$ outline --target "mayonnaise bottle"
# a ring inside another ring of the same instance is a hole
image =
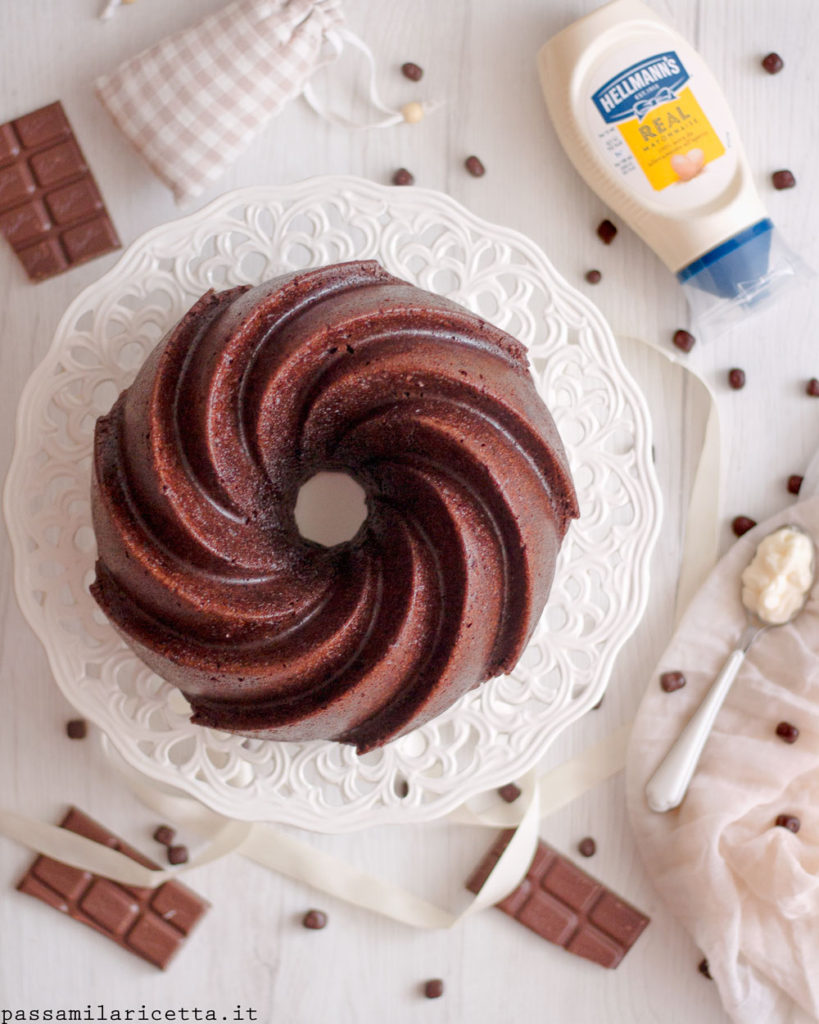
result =
[[[538,54],[539,74],[548,109],[563,147],[587,183],[657,254],[676,275],[686,291],[694,320],[700,330],[716,332],[775,298],[789,285],[810,276],[810,272],[778,236],[756,189],[732,114],[717,82],[697,52],[677,32],[639,0],[614,0],[564,29],[545,44]]]

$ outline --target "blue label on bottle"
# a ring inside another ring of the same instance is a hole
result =
[[[611,124],[635,117],[640,122],[652,108],[672,100],[690,77],[675,51],[670,51],[652,56],[633,65],[613,77],[594,93],[592,99],[605,122]]]

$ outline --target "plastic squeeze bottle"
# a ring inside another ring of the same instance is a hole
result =
[[[811,273],[778,235],[757,192],[731,111],[717,82],[697,52],[675,30],[639,0],[614,0],[564,29],[545,44],[538,54],[539,74],[548,109],[564,149],[591,188],[655,251],[684,286],[695,322],[706,332],[719,330],[763,305]]]

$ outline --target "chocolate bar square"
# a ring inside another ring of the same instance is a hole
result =
[[[114,935],[123,935],[134,922],[139,913],[139,905],[129,893],[112,882],[102,878],[97,878],[83,895],[80,904],[82,910],[106,931]]]
[[[92,877],[90,873],[70,866],[46,857],[41,856],[35,862],[31,870],[38,880],[48,886],[61,896],[69,900],[76,900],[87,888]]]
[[[12,125],[23,146],[28,149],[36,149],[46,143],[68,136],[72,134],[71,128],[61,104],[56,102],[16,119]]]

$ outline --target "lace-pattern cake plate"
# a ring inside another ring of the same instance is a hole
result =
[[[130,247],[115,267],[75,299],[59,324],[51,349],[24,389],[18,412],[17,442],[5,489],[5,511],[15,557],[15,585],[21,608],[47,652],[56,681],[77,710],[101,727],[123,759],[146,776],[188,792],[218,812],[240,819],[277,821],[325,832],[341,832],[375,824],[421,822],[441,816],[474,794],[504,784],[532,767],[559,733],[601,699],[616,655],[642,616],[649,588],[649,558],[660,524],[660,496],[650,457],[649,418],[643,398],[623,366],[610,330],[594,306],[560,277],[537,245],[513,231],[484,222],[444,195],[424,189],[388,188],[355,178],[328,177],[280,187],[255,187],[225,195],[200,211],[150,231]],[[353,748],[329,742],[285,743],[251,740],[190,725],[181,695],[142,664],[108,625],[89,594],[95,557],[89,495],[93,427],[165,332],[205,290],[261,281],[295,268],[373,257],[399,277],[448,296],[503,328],[528,346],[538,388],[552,411],[566,445],[581,504],[581,519],[573,524],[562,549],[549,604],[517,669],[472,691],[439,717],[380,750],[358,757]]]

